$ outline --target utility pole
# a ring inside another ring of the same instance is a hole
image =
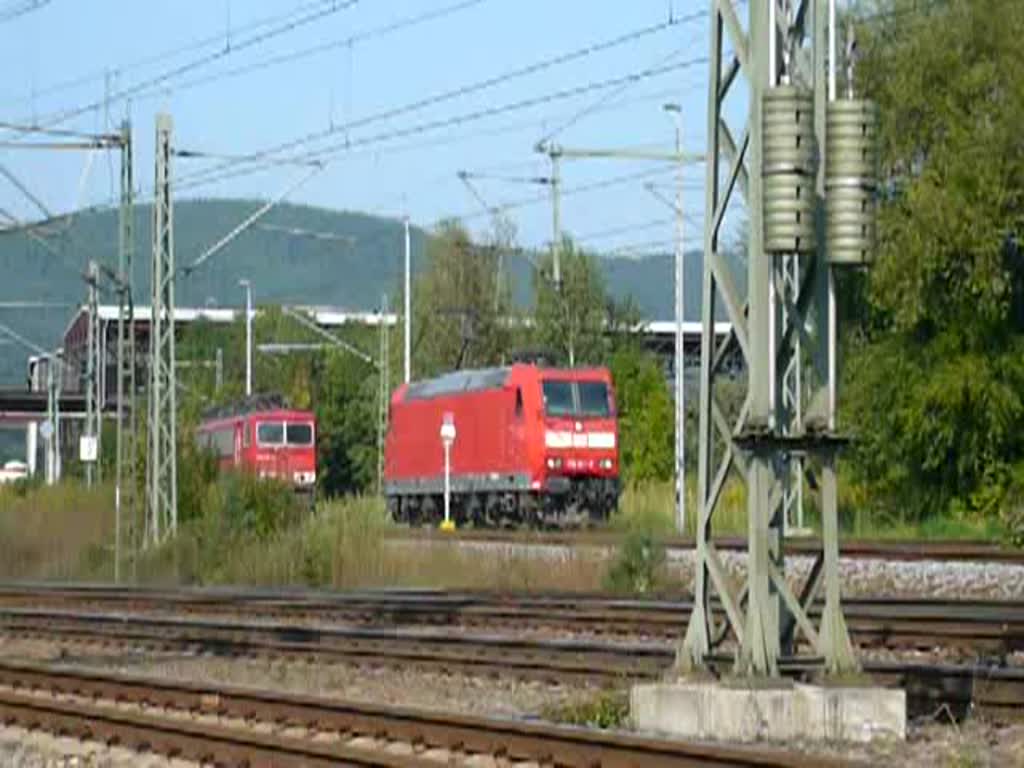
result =
[[[173,231],[173,205],[171,193],[172,121],[170,115],[162,113],[156,116],[156,146],[153,236],[150,345],[149,406],[147,480],[147,521],[146,542],[152,545],[160,542],[166,534],[175,534],[177,524],[176,407],[176,378],[174,324],[174,293],[175,273]]]
[[[86,416],[82,439],[80,441],[80,458],[85,465],[86,485],[91,488],[97,479],[98,470],[99,448],[98,424],[99,418],[97,377],[99,369],[98,296],[99,268],[95,260],[89,260],[86,277],[88,289],[87,313],[87,348],[85,378],[85,386]]]
[[[47,386],[47,427],[44,431],[43,437],[46,444],[45,461],[45,481],[48,486],[54,485],[58,478],[57,462],[56,458],[58,451],[57,442],[57,425],[59,417],[58,409],[59,395],[59,383],[55,375],[54,367],[56,362],[56,355],[50,354],[44,358],[47,366],[46,376]]]
[[[560,257],[562,232],[560,207],[561,175],[561,158],[563,153],[557,145],[551,145],[547,152],[551,162],[551,171],[550,182],[552,201],[552,255],[553,267],[552,282],[557,294],[561,296],[562,288]],[[574,354],[570,348],[570,358]],[[537,148],[542,151],[541,144]],[[571,359],[570,365],[574,364]]]
[[[549,181],[552,193],[553,237],[553,280],[558,300],[564,306],[562,299],[562,286],[560,262],[561,236],[560,196],[561,182],[560,162],[562,158],[571,159],[621,159],[641,161],[671,162],[679,164],[680,168],[686,164],[703,161],[703,155],[683,153],[680,146],[675,152],[622,148],[568,148],[552,142],[547,143],[541,142],[535,146],[536,151],[547,155],[551,162],[551,175]],[[571,326],[569,332],[569,366],[575,365]]]
[[[239,280],[239,285],[244,288],[246,297],[245,306],[246,353],[246,368],[245,391],[247,397],[252,396],[253,382],[253,336],[252,329],[253,318],[251,282],[247,279]]]
[[[411,320],[411,241],[409,216],[405,215],[403,219],[404,235],[404,330],[403,334],[404,376],[404,381],[407,385],[411,380],[411,331],[412,327]]]
[[[677,168],[677,185],[675,206],[674,283],[675,340],[674,359],[675,415],[675,467],[676,529],[681,535],[686,533],[686,472],[685,439],[686,426],[684,322],[685,323],[684,215],[684,178],[685,162],[680,158]],[[682,159],[682,110],[679,104],[665,104],[664,109],[673,119],[675,126],[675,151]]]
[[[390,364],[389,331],[387,319],[388,311],[388,297],[385,292],[382,297],[379,318],[380,350],[379,375],[378,450],[377,485],[378,494],[383,495],[384,457],[384,446],[386,437],[389,407],[390,390],[389,375]]]
[[[749,678],[777,677],[781,655],[794,655],[798,631],[812,651],[808,663],[822,664],[827,675],[840,675],[858,670],[842,610],[839,591],[836,456],[846,439],[835,431],[835,304],[833,270],[869,264],[874,243],[874,160],[877,155],[876,108],[864,100],[828,101],[825,73],[835,70],[835,46],[825,41],[830,18],[834,34],[834,0],[748,0],[749,23],[738,23],[739,0],[710,0],[711,38],[708,79],[706,192],[701,320],[702,325],[695,595],[687,631],[676,655],[681,672],[704,668],[716,646],[731,637],[737,642],[734,674]],[[786,494],[791,486],[793,461],[802,458],[821,467],[822,548],[806,582],[796,590],[786,579],[784,552]],[[735,472],[747,482],[747,582],[738,589],[731,584],[712,538],[712,523],[727,479]],[[722,222],[738,186],[746,195],[749,224],[746,297],[741,295],[734,268],[721,251]],[[747,366],[747,397],[738,412],[727,410],[717,397],[727,362],[739,356]],[[738,143],[724,117],[724,104],[739,77],[745,80],[749,104],[745,129]],[[799,371],[809,406],[794,413],[786,398],[786,371]],[[720,344],[714,333],[716,301],[721,302],[731,329]],[[811,619],[811,606],[824,583],[826,600],[817,624]],[[797,342],[810,326],[815,328],[802,345]]]

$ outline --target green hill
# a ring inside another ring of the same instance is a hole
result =
[[[191,275],[179,279],[176,287],[179,306],[239,305],[243,299],[238,278],[251,279],[257,302],[321,304],[360,309],[375,309],[383,292],[398,296],[403,244],[401,221],[358,214],[282,203]],[[77,305],[86,299],[82,274],[90,256],[112,266],[116,265],[117,211],[105,210],[83,213],[57,226],[46,238],[47,246],[24,234],[10,234],[0,238],[0,320],[40,346],[55,346]],[[179,268],[191,263],[206,248],[228,232],[261,204],[257,200],[186,200],[175,205],[175,252]],[[603,258],[610,292],[619,299],[630,295],[647,318],[669,319],[672,315],[672,260],[670,254],[642,259]],[[135,218],[135,302],[149,305],[149,265],[151,250],[151,207],[138,206]],[[0,344],[0,387],[22,383],[27,351],[20,344]],[[702,257],[695,251],[687,255],[687,318],[698,319]],[[508,265],[518,303],[528,302],[532,267],[524,256],[514,256]],[[4,301],[54,302],[65,306],[42,309],[3,309]],[[420,263],[428,233],[414,227],[412,238],[414,266]],[[282,229],[338,234],[337,240],[287,232]],[[114,303],[112,290],[102,300]]]

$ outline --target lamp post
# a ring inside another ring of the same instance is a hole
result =
[[[451,473],[450,460],[451,449],[456,437],[456,430],[454,422],[454,415],[450,412],[446,412],[443,417],[443,421],[440,430],[440,435],[444,450],[444,520],[441,526],[442,531],[454,531],[455,525],[451,519],[450,500],[450,477]]]
[[[247,398],[252,395],[252,374],[253,352],[252,322],[253,318],[252,305],[252,291],[250,279],[241,279],[238,284],[245,289],[246,297],[246,394]]]
[[[675,379],[675,467],[676,517],[677,529],[680,534],[685,534],[686,511],[685,432],[685,386],[684,311],[684,284],[685,276],[683,246],[683,178],[684,162],[679,159],[675,211],[675,249],[674,266],[675,344],[674,357]],[[679,104],[667,103],[662,107],[673,120],[675,128],[675,152],[682,157],[682,111]]]

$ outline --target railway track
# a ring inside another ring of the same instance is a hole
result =
[[[608,637],[675,639],[684,632],[692,604],[684,600],[631,600],[589,595],[546,595],[518,596],[478,593],[414,592],[364,592],[340,593],[275,590],[154,590],[133,588],[0,585],[0,606],[44,608],[77,611],[87,608],[100,612],[154,613],[203,617],[257,618],[310,625],[339,623],[373,627],[432,626],[497,629],[538,630]],[[1024,602],[962,601],[899,599],[850,599],[844,602],[845,613],[852,636],[862,647],[925,650],[941,647],[963,653],[1001,656],[1024,650]],[[812,608],[812,616],[820,610],[820,603]]]
[[[9,722],[216,764],[291,766],[350,765],[377,766],[419,766],[463,763],[481,755],[492,756],[507,764],[522,760],[551,766],[724,766],[769,767],[839,766],[841,761],[763,746],[749,748],[663,740],[622,732],[602,732],[542,723],[481,718],[216,685],[173,682],[164,679],[93,673],[74,670],[0,663],[0,717]]]
[[[893,561],[984,562],[1024,565],[1024,549],[1004,547],[990,542],[979,541],[858,540],[844,538],[841,542],[841,557],[853,559],[876,559]],[[623,534],[608,530],[570,531],[562,532],[479,530],[462,530],[455,532],[442,532],[429,528],[394,528],[387,533],[390,538],[397,541],[450,543],[457,542],[530,546],[611,547],[621,543]],[[813,557],[820,553],[821,541],[815,538],[791,537],[786,539],[784,547],[786,554]],[[740,537],[723,537],[714,541],[719,551],[746,551],[747,539]],[[669,550],[692,551],[695,545],[692,538],[672,536],[661,540]]]
[[[0,612],[0,632],[10,637],[42,640],[87,650],[155,651],[229,657],[287,658],[313,662],[415,668],[452,673],[511,676],[542,681],[619,685],[632,680],[660,678],[675,660],[672,646],[664,643],[601,643],[592,641],[524,640],[516,637],[392,629],[305,627],[285,624],[208,621],[114,614],[11,610]],[[1024,668],[985,664],[940,666],[892,662],[867,662],[863,671],[879,684],[906,688],[911,711],[932,712],[944,703],[960,714],[973,710],[1017,717],[1024,715]],[[808,670],[790,664],[784,670],[795,676],[807,676]],[[719,660],[724,669],[728,659]]]

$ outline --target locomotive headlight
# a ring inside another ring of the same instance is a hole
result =
[[[600,468],[604,470],[611,470],[613,467],[613,460],[606,458],[600,461]]]
[[[561,469],[563,463],[562,458],[558,457],[548,457],[546,461],[547,467],[552,470],[557,470]]]

